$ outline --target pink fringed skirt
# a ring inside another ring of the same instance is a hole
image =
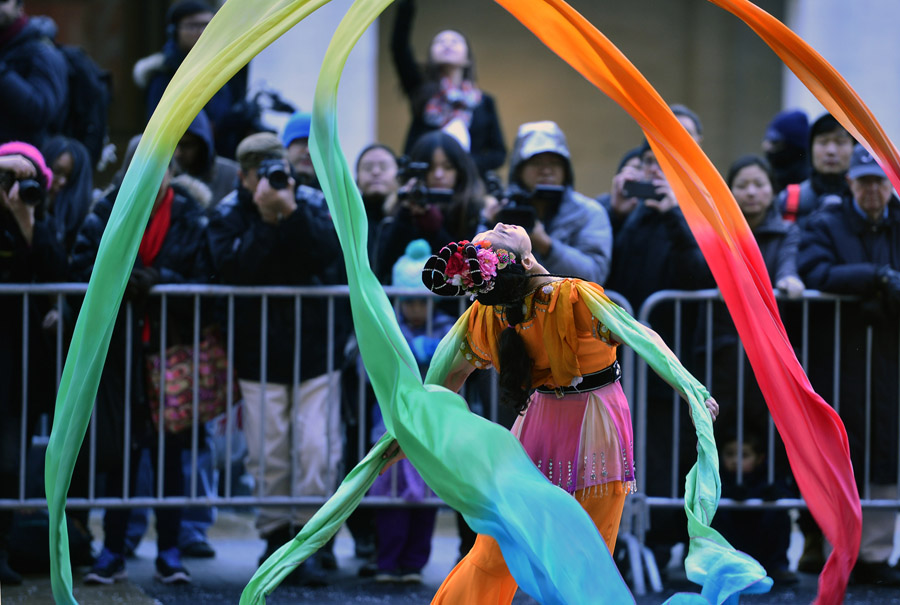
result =
[[[582,489],[596,487],[597,496],[606,493],[614,482],[621,483],[627,494],[635,490],[633,451],[633,432],[629,406],[618,381],[596,390],[585,393],[568,394],[559,399],[555,394],[534,393],[524,416],[519,416],[511,431],[519,440],[539,470],[554,484],[572,493]]]

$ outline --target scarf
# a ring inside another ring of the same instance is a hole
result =
[[[174,196],[174,190],[169,186],[164,196],[163,200],[157,210],[151,217],[142,239],[138,252],[138,256],[145,267],[150,267],[160,251],[171,222],[171,213]],[[151,338],[149,315],[145,315],[142,333],[142,342],[149,343]]]
[[[439,88],[426,104],[424,110],[424,120],[430,127],[441,128],[454,119],[461,119],[467,127],[471,124],[473,109],[481,103],[482,93],[472,81],[464,80],[457,86],[452,83],[451,79],[446,77],[441,79]]]

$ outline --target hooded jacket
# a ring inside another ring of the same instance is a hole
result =
[[[0,122],[0,141],[21,140],[40,147],[47,133],[58,131],[62,124],[68,100],[68,70],[65,58],[52,42],[56,34],[56,24],[48,17],[25,18],[25,23],[21,31],[0,48],[0,114],[3,118]],[[9,27],[16,27],[15,23]]]
[[[552,241],[551,249],[546,256],[534,252],[538,262],[552,273],[574,276],[603,285],[609,275],[612,255],[612,230],[607,212],[598,202],[575,191],[573,187],[574,180],[569,151],[564,134],[555,122],[545,121],[524,124],[520,127],[511,158],[509,182],[523,187],[520,176],[522,166],[527,160],[541,153],[555,153],[565,160],[565,190],[562,201],[558,209],[544,226]]]
[[[216,154],[212,127],[204,110],[201,110],[188,127],[187,132],[192,134],[199,138],[204,147],[206,160],[203,172],[190,175],[200,180],[208,186],[212,196],[210,206],[214,206],[236,188],[239,166],[236,161],[221,157]]]

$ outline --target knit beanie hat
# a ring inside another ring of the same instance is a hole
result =
[[[240,142],[236,149],[236,158],[240,165],[242,170],[247,171],[258,166],[263,159],[283,159],[287,157],[287,152],[277,136],[270,132],[260,132],[249,135]]]
[[[310,133],[311,114],[298,111],[293,113],[286,124],[283,132],[281,136],[282,143],[285,148],[289,147],[292,142],[300,138],[308,138]]]
[[[172,26],[177,26],[182,19],[200,13],[212,13],[216,11],[207,3],[201,0],[181,0],[170,7],[167,12],[167,23]]]
[[[40,151],[36,148],[28,143],[17,141],[0,144],[0,156],[21,155],[30,160],[38,172],[37,179],[40,184],[49,190],[52,184],[53,174],[50,168],[48,168]]]
[[[431,255],[431,245],[424,239],[417,239],[412,241],[407,245],[404,255],[397,260],[392,269],[392,286],[421,289],[425,293],[429,292],[422,281],[422,271],[426,261]]]
[[[778,113],[768,126],[765,139],[774,142],[783,142],[789,146],[801,149],[806,149],[809,141],[809,125],[806,113],[800,110],[786,110]]]

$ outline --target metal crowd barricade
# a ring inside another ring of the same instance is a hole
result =
[[[193,374],[193,422],[190,431],[190,454],[192,473],[186,478],[187,496],[163,496],[163,460],[166,435],[163,414],[158,414],[157,437],[157,473],[153,496],[130,496],[128,487],[131,481],[131,408],[130,393],[132,358],[132,304],[124,302],[127,321],[123,407],[123,494],[97,496],[97,442],[105,436],[97,434],[96,408],[93,413],[86,435],[83,455],[88,457],[87,497],[71,497],[66,504],[72,508],[170,507],[215,505],[248,506],[321,505],[326,498],[307,496],[260,497],[234,494],[235,479],[232,475],[232,438],[225,439],[225,461],[221,494],[205,495],[199,493],[198,476],[199,429],[198,414],[198,354],[202,324],[207,320],[201,316],[201,300],[213,298],[225,299],[226,318],[224,329],[227,338],[228,384],[232,383],[234,376],[234,326],[236,321],[250,321],[235,316],[235,297],[258,297],[261,301],[260,323],[266,327],[268,302],[272,298],[294,298],[295,341],[294,346],[294,388],[300,381],[300,319],[303,312],[302,300],[325,297],[328,301],[328,372],[333,371],[333,347],[346,345],[334,341],[334,302],[349,297],[348,286],[285,286],[247,287],[189,284],[168,284],[153,287],[148,305],[159,305],[161,322],[159,338],[161,363],[165,364],[167,344],[170,298],[191,298],[193,305],[192,339],[194,355]],[[55,297],[55,307],[62,319],[67,297],[80,301],[87,289],[87,284],[0,284],[0,296],[21,296],[23,308],[23,325],[21,337],[23,359],[29,359],[29,310],[31,297]],[[35,432],[28,424],[29,401],[27,367],[25,363],[21,409],[18,490],[18,498],[0,500],[0,509],[47,506],[45,498],[26,497],[27,459],[30,433]],[[355,435],[346,434],[346,439],[356,439],[361,458],[369,448],[368,419],[370,412],[365,394],[366,380],[364,367],[357,365],[359,388],[356,394],[357,428]],[[67,346],[63,321],[57,321],[55,335],[55,365],[56,387],[60,384]],[[427,333],[431,335],[435,301],[455,307],[459,315],[469,303],[465,297],[453,302],[424,293],[428,307]],[[498,417],[496,374],[491,371],[490,397],[483,415],[495,421]],[[236,402],[230,387],[227,391],[225,422],[227,436],[235,430]],[[383,497],[366,496],[363,506],[410,506],[407,502],[395,496]],[[421,290],[388,286],[384,289],[398,309],[400,297],[424,296]],[[267,330],[262,328],[260,346],[261,384],[266,382],[267,352]],[[31,445],[46,446],[48,425],[46,421],[30,441]],[[630,398],[634,389],[634,375],[623,377],[623,388]],[[609,291],[610,297],[631,312],[630,305],[621,297]],[[442,502],[434,496],[417,505],[441,506]],[[165,393],[165,372],[161,372],[159,393]],[[345,460],[345,470],[349,470],[358,460]],[[334,486],[344,477],[334,469]],[[42,484],[42,477],[32,477],[38,484]],[[263,460],[260,475],[265,472]]]
[[[683,479],[680,475],[678,409],[683,403],[678,394],[673,391],[673,433],[671,456],[672,463],[668,469],[651,469],[647,467],[648,364],[638,358],[637,373],[637,394],[634,406],[636,419],[635,436],[636,441],[635,454],[639,493],[644,495],[636,499],[634,505],[645,509],[643,513],[636,513],[635,518],[648,520],[650,507],[684,507],[684,501],[678,492],[679,481],[683,486]],[[703,374],[697,376],[715,397],[716,386],[713,382],[712,362],[713,336],[712,322],[714,303],[723,301],[719,291],[714,289],[698,291],[659,291],[650,296],[640,308],[638,320],[651,327],[649,320],[651,313],[665,302],[672,302],[675,322],[674,342],[669,343],[677,357],[681,357],[685,346],[685,339],[692,337],[681,333],[685,302],[702,303],[704,308],[697,319],[706,323],[705,342],[702,348],[706,353]],[[801,300],[793,304],[801,305],[801,330],[800,343],[793,343],[804,371],[809,370],[810,303],[828,302],[834,305],[833,326],[835,338],[832,356],[833,394],[830,404],[840,413],[841,341],[841,305],[855,298],[807,290]],[[867,329],[865,354],[866,386],[863,401],[865,408],[865,452],[861,500],[863,507],[875,509],[900,508],[900,495],[892,500],[870,498],[871,452],[869,446],[871,434],[872,416],[871,370],[873,362],[872,341],[873,329],[870,325]],[[736,475],[738,483],[742,482],[742,448],[744,437],[744,382],[754,378],[745,376],[745,353],[738,339],[737,374],[737,434],[738,458]],[[757,508],[807,508],[802,498],[782,498],[771,502],[754,499],[743,501],[724,498],[720,501],[720,508],[746,509]],[[671,493],[667,495],[646,495],[645,486],[647,474],[651,472],[667,472],[672,475]],[[776,438],[773,419],[769,415],[767,424],[766,453],[768,482],[773,482]],[[653,580],[659,577],[652,553],[643,544],[647,525],[641,524],[636,528],[647,572]],[[663,586],[652,580],[654,590],[660,591]]]

